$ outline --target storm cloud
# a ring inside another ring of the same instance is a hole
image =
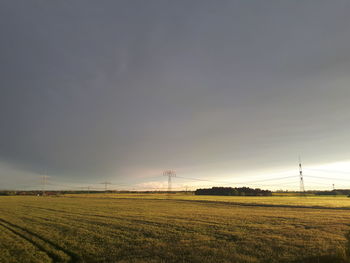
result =
[[[74,175],[81,178],[118,177],[130,178],[171,168],[190,174],[212,175],[243,172],[249,169],[263,169],[273,166],[283,167],[294,163],[299,153],[310,162],[318,163],[349,159],[350,125],[350,74],[350,5],[348,1],[124,1],[11,1],[0,2],[0,161],[29,175],[47,169],[63,177]]]

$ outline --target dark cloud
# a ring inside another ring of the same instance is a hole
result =
[[[91,177],[103,174],[121,176],[129,171],[169,167],[200,167],[197,171],[241,171],[248,163],[250,168],[263,168],[276,163],[283,165],[295,160],[299,152],[315,162],[348,158],[349,107],[350,31],[348,14],[349,4],[345,1],[313,1],[306,3],[271,1],[223,1],[219,3],[210,1],[57,1],[3,1],[0,5],[0,30],[3,38],[0,44],[0,92],[0,159],[30,173],[45,168],[63,176],[73,174]]]

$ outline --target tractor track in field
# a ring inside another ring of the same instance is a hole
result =
[[[20,226],[14,224],[0,217],[0,225],[13,233],[23,239],[30,243],[41,251],[45,253],[53,262],[66,262],[71,263],[82,262],[81,258],[77,254],[73,253],[62,247],[43,237],[27,229]],[[59,251],[63,252],[67,256],[70,258],[68,261],[63,259],[53,251]],[[48,249],[41,243],[45,243],[47,246],[51,247],[53,252]]]
[[[25,240],[31,244],[35,247],[39,249],[40,251],[45,253],[53,262],[57,262],[59,258],[53,253],[44,248],[44,247],[37,242],[34,241],[22,233],[19,233],[21,232],[15,230],[4,223],[2,222],[4,221],[0,220],[0,226],[1,226],[14,234],[19,237]]]
[[[302,205],[274,204],[254,203],[232,202],[220,201],[200,200],[190,200],[178,199],[173,201],[186,202],[192,202],[208,204],[216,204],[232,206],[251,207],[273,208],[280,208],[301,209],[306,209],[327,210],[341,210],[346,211],[350,210],[350,207],[333,207],[329,206],[329,207],[325,206],[309,205]]]
[[[204,200],[175,199],[165,199],[149,198],[146,199],[138,199],[141,200],[147,200],[156,201],[167,202],[171,201],[181,203],[197,203],[219,205],[231,206],[246,207],[251,207],[274,208],[280,208],[301,209],[305,209],[328,210],[341,210],[346,211],[350,210],[350,207],[336,207],[328,206],[308,205],[304,205],[282,204],[278,204],[258,203],[251,202],[251,203],[228,201]],[[97,199],[109,199],[120,200],[118,199],[125,200],[137,200],[137,198],[120,197],[116,198],[104,197],[98,197]],[[76,196],[72,198],[77,198]]]
[[[64,210],[60,210],[42,207],[32,206],[26,206],[28,207],[42,210],[47,211],[58,213],[61,213],[61,217],[65,217],[67,219],[71,219],[79,221],[80,219],[72,218],[72,215],[80,216],[84,218],[86,220],[92,217],[95,218],[102,218],[107,219],[124,221],[130,223],[132,223],[148,225],[159,227],[168,227],[170,223],[166,222],[156,222],[149,220],[145,220],[133,218],[128,218],[121,216],[115,216],[96,214],[90,214],[89,215],[90,211],[84,211],[87,213],[72,212],[68,212]],[[206,224],[210,224],[211,226],[216,225],[220,225],[220,223],[206,221],[204,220],[197,220],[196,218],[195,222]],[[188,220],[188,218],[180,218],[176,217],[172,219],[184,220]]]
[[[88,224],[94,224],[103,226],[107,227],[112,227],[111,223],[107,223],[102,221],[94,221],[91,219],[97,218],[101,218],[101,219],[122,221],[126,224],[121,228],[124,230],[129,229],[130,232],[135,231],[135,228],[127,226],[127,224],[136,225],[144,225],[162,228],[168,228],[170,224],[178,231],[183,231],[185,228],[187,233],[194,232],[196,231],[189,227],[174,225],[173,222],[166,221],[160,222],[155,222],[150,220],[146,220],[131,218],[126,218],[122,216],[113,216],[93,214],[73,212],[68,212],[63,210],[59,210],[34,206],[30,206],[31,208],[40,209],[61,214],[61,219],[64,218],[67,220],[72,220],[78,222],[84,222]],[[213,222],[201,221],[195,221],[206,225],[215,226],[220,225]],[[114,228],[118,227],[118,225],[113,225]],[[184,218],[179,218],[180,220],[184,220]],[[75,217],[71,217],[74,215],[80,218]],[[63,224],[69,225],[67,222]]]
[[[112,200],[121,200],[146,201],[144,200],[150,201],[169,202],[169,201],[181,203],[200,203],[205,204],[233,206],[244,207],[251,207],[274,208],[281,208],[300,209],[304,209],[327,210],[335,210],[350,211],[350,206],[345,206],[347,207],[341,206],[337,207],[337,206],[332,207],[332,206],[313,205],[307,204],[309,205],[287,204],[276,204],[262,203],[250,202],[252,203],[244,202],[229,201],[207,200],[179,199],[173,198],[168,199],[148,198],[141,199],[130,197],[117,197],[119,198],[111,197],[88,197],[97,200],[101,200],[105,199]],[[83,197],[73,197],[69,196],[64,198],[85,198]],[[249,196],[246,197],[249,198]]]

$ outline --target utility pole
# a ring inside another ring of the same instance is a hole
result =
[[[100,183],[105,185],[105,192],[107,192],[107,186],[113,184],[110,182],[105,181],[105,182]]]
[[[303,176],[302,166],[300,156],[299,157],[299,167],[300,183],[300,191],[301,193],[305,193],[304,183]]]
[[[171,179],[172,177],[176,177],[176,172],[172,170],[166,170],[163,172],[163,176],[167,176],[168,178],[168,193],[170,193],[172,189],[172,184]]]

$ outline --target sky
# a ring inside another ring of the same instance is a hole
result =
[[[272,189],[299,189],[298,155],[303,161],[306,189],[329,188],[334,182],[339,188],[350,187],[350,158],[349,154],[350,128],[350,1],[282,1],[226,1],[194,0],[106,1],[78,0],[74,1],[2,0],[0,6],[0,189],[28,189],[40,186],[40,176],[48,174],[52,189],[91,185],[102,187],[101,182],[112,182],[117,189],[149,189],[167,187],[167,181],[161,171],[168,169],[175,170],[179,178],[174,178],[174,188],[195,187],[241,182]]]

